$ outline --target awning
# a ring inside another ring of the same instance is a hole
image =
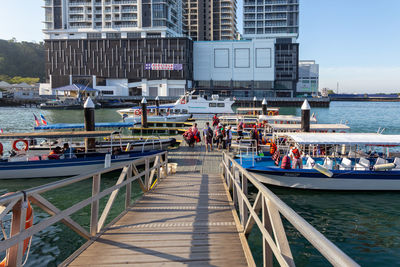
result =
[[[34,127],[34,130],[44,130],[63,129],[84,129],[84,124],[82,123],[58,123],[56,124],[51,124]],[[104,122],[100,123],[95,123],[95,127],[98,128],[121,128],[132,127],[136,124],[133,122]]]
[[[92,88],[81,84],[71,84],[73,85],[68,85],[61,87],[53,89],[53,90],[58,91],[77,91],[92,92],[96,92],[100,90]]]
[[[286,115],[277,115],[273,116],[261,115],[259,116],[259,120],[264,121],[279,121],[296,122],[301,122],[301,118],[300,116]],[[310,122],[316,122],[316,118],[312,117],[310,118]]]
[[[380,146],[400,146],[400,135],[386,135],[375,133],[287,133],[284,135],[291,139],[295,142],[299,144],[315,144],[346,145],[357,145]]]
[[[54,139],[63,138],[67,138],[88,137],[97,137],[110,136],[112,132],[110,131],[71,131],[69,132],[44,132],[14,133],[8,133],[0,134],[0,139],[23,139],[44,138],[56,138]]]
[[[332,130],[339,131],[344,130],[348,130],[351,128],[350,127],[344,124],[310,124],[310,130],[313,131],[321,131],[325,130],[327,131]],[[299,124],[269,124],[269,128],[270,127],[274,130],[283,130],[292,131],[301,130],[301,125]]]

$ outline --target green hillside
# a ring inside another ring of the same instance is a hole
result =
[[[18,83],[23,82],[32,83],[38,81],[45,81],[45,58],[44,43],[18,42],[14,39],[10,40],[0,40],[0,81],[3,80],[10,83]]]

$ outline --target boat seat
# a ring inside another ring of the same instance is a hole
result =
[[[315,164],[315,160],[313,159],[309,156],[308,155],[306,165],[303,166],[303,169],[312,169],[314,164]]]
[[[328,168],[326,169],[332,170],[333,168],[333,160],[329,158],[325,158],[324,160],[323,167]]]
[[[359,163],[356,163],[354,167],[354,170],[359,170],[364,171],[369,170],[369,166],[368,168],[365,166]]]
[[[379,157],[376,161],[375,164],[375,165],[386,164],[387,162],[388,161],[384,159]]]
[[[339,165],[339,170],[351,170],[352,163],[350,159],[347,158],[343,158],[341,163]]]
[[[361,157],[359,161],[359,164],[365,167],[369,168],[370,164],[370,161],[365,158]]]
[[[400,169],[400,158],[399,157],[395,157],[394,162],[392,162],[396,165],[394,169]]]

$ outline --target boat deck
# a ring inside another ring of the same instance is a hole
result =
[[[110,227],[96,240],[71,262],[70,266],[113,266],[130,264],[128,266],[179,266],[183,265],[248,266],[248,256],[249,250],[244,236],[238,228],[239,223],[234,207],[219,173],[219,165],[221,161],[221,153],[217,152],[204,153],[204,147],[191,148],[183,146],[176,151],[169,153],[169,161],[178,163],[177,173],[164,179],[156,188],[144,194],[142,198],[133,205],[123,217]]]

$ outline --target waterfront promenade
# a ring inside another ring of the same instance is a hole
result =
[[[220,175],[221,152],[204,153],[204,147],[197,146],[193,148],[182,146],[177,150],[168,154],[169,161],[178,163],[178,169],[176,174],[166,178],[152,190],[144,194],[142,198],[129,208],[126,214],[113,225],[109,227],[90,245],[80,253],[70,258],[71,262],[64,262],[72,266],[104,265],[113,266],[125,264],[132,266],[178,266],[182,265],[249,266],[254,265],[243,232],[239,228],[239,223],[234,206],[227,192],[226,187]]]

